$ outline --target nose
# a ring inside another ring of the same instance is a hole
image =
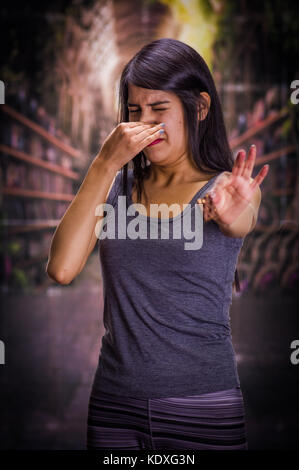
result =
[[[143,111],[141,110],[140,109],[139,116],[140,121],[144,123],[145,124],[151,125],[155,125],[159,124],[159,122],[156,118],[154,111],[153,111],[150,109],[144,109]]]

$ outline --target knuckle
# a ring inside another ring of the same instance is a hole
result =
[[[126,123],[120,123],[119,128],[122,135],[125,135],[127,132],[127,128],[125,124]]]

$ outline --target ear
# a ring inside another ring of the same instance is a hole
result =
[[[204,120],[206,117],[208,113],[210,106],[211,100],[210,95],[206,92],[201,92],[200,94],[204,99],[206,101],[206,105],[202,103],[202,101],[199,102],[198,109],[198,120]]]

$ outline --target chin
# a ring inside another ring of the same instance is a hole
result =
[[[148,160],[151,161],[157,161],[164,160],[165,158],[165,152],[162,153],[162,154],[158,152],[144,151],[143,149],[143,152]]]
[[[165,157],[153,156],[149,157],[147,154],[146,157],[149,163],[155,163],[162,162],[166,160]]]

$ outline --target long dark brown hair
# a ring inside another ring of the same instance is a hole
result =
[[[199,170],[212,176],[223,171],[231,171],[234,163],[233,155],[229,146],[221,105],[213,78],[205,61],[197,51],[188,45],[178,40],[171,38],[162,38],[145,45],[125,66],[121,74],[119,88],[118,122],[129,122],[129,113],[127,105],[128,95],[128,83],[143,88],[170,91],[176,94],[182,103],[187,131],[188,146],[189,152]],[[149,166],[145,155],[142,150],[129,162],[122,167],[122,194],[128,195],[127,174],[128,168],[133,164],[133,173],[136,183],[137,201],[140,201],[143,188],[143,182],[149,175]],[[206,103],[200,92],[207,92],[211,98],[210,107],[205,119],[197,121],[198,105],[204,108]],[[240,292],[239,277],[236,269],[234,283],[236,290]]]

